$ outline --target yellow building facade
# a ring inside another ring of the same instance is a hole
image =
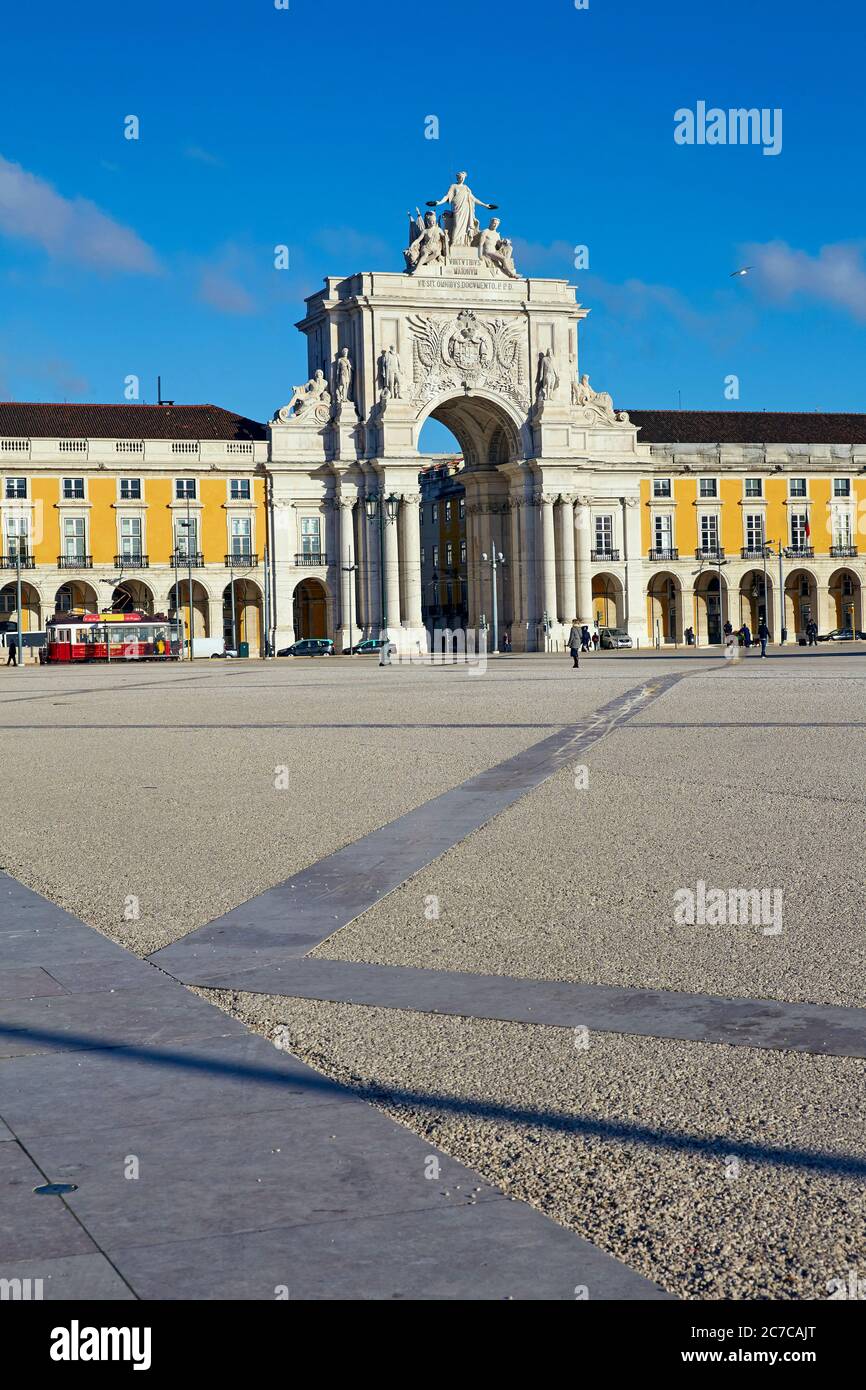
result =
[[[261,425],[215,407],[73,406],[0,403],[0,620],[16,625],[19,578],[21,583],[21,630],[42,629],[53,614],[75,610],[183,614],[186,632],[230,647],[243,641],[258,655],[264,636],[266,520],[265,431]]]

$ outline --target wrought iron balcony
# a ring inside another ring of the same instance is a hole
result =
[[[225,565],[227,568],[248,569],[258,566],[258,554],[251,552],[232,552],[225,555]]]
[[[605,549],[591,550],[591,561],[596,562],[615,562],[620,560],[620,550],[612,549]]]
[[[127,554],[117,554],[114,558],[114,563],[116,568],[136,569],[149,567],[149,558],[147,554],[137,553],[131,553]]]
[[[649,560],[659,562],[679,560],[679,553],[677,548],[660,548],[656,547],[649,550]]]
[[[170,563],[172,567],[180,569],[201,568],[204,566],[204,558],[202,553],[193,553],[189,555],[175,551],[170,558]]]
[[[23,570],[31,570],[35,568],[35,560],[33,556],[21,554],[20,560],[13,555],[7,555],[0,557],[0,569],[15,570],[19,568]]]
[[[695,557],[697,560],[710,561],[717,561],[724,558],[725,555],[724,548],[720,546],[706,546],[704,547],[698,547],[695,552]]]
[[[58,557],[57,565],[61,569],[91,569],[93,563],[91,555],[76,554],[74,555],[62,555]]]
[[[787,558],[814,558],[814,548],[810,546],[796,544],[786,547],[784,553]]]
[[[767,545],[760,546],[745,546],[741,548],[741,558],[752,560],[762,560],[769,557],[772,553]]]
[[[858,547],[855,545],[831,545],[830,550],[830,556],[834,558],[853,558],[858,556]]]
[[[295,553],[295,562],[296,566],[305,567],[323,567],[327,565],[327,556],[325,552],[314,552],[309,552]]]

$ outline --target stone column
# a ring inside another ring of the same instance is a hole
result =
[[[398,529],[399,504],[397,504],[397,514],[389,519],[386,506],[384,517],[384,535],[385,587],[387,618],[387,629],[393,640],[401,628],[400,599],[400,565]],[[379,505],[385,505],[383,496]]]
[[[381,586],[380,535],[379,531],[380,523],[378,511],[371,518],[366,516],[366,508],[363,523],[365,530],[366,570],[366,589],[368,605],[366,623],[369,636],[378,636],[382,621]]]
[[[588,497],[580,497],[578,501],[576,517],[577,521],[577,575],[576,582],[577,616],[580,623],[591,627],[593,614],[592,607],[591,546],[591,515]]]
[[[412,640],[419,640],[423,626],[420,554],[420,494],[410,494],[403,497],[401,508],[403,525],[402,548],[402,562],[404,581],[405,611],[405,623],[415,636]]]
[[[522,574],[523,566],[520,542],[520,516],[522,500],[512,497],[510,505],[510,552],[507,556],[508,566],[506,573],[510,580],[511,603],[510,608],[512,635],[513,644],[516,630],[524,620],[523,613]]]
[[[349,498],[340,498],[338,516],[339,520],[340,606],[340,626],[338,632],[341,649],[347,649],[351,642],[359,641],[359,627],[355,596],[355,573],[347,568],[356,562],[353,547],[353,501]]]
[[[560,619],[564,625],[569,625],[576,614],[575,605],[577,600],[576,587],[574,514],[573,497],[564,494],[560,500],[562,548],[561,557],[562,608]]]
[[[525,622],[527,626],[527,650],[532,651],[538,650],[538,630],[541,618],[541,579],[538,562],[539,549],[537,534],[537,514],[539,506],[539,498],[534,494],[525,498],[523,509],[524,533],[524,560]]]
[[[541,496],[542,518],[542,544],[540,557],[542,577],[543,610],[551,625],[551,636],[553,636],[557,618],[556,554],[554,509],[555,499],[553,495],[546,493]]]

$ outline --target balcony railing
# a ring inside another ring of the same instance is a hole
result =
[[[13,555],[0,556],[0,569],[15,570],[19,568],[23,570],[31,570],[35,568],[35,560],[33,556],[29,555],[22,555],[19,560]]]
[[[58,556],[57,564],[59,569],[91,569],[93,563],[91,555],[75,554],[73,555],[64,555]]]
[[[116,554],[114,560],[115,567],[131,569],[145,568],[149,568],[149,558],[147,554],[138,553]]]
[[[831,557],[836,558],[853,558],[858,556],[858,546],[847,544],[845,545],[831,545],[830,552]]]
[[[745,546],[741,548],[741,558],[751,560],[763,560],[772,554],[768,546],[757,545],[759,546]]]
[[[710,561],[717,561],[724,558],[725,553],[723,547],[717,546],[706,546],[704,547],[698,547],[695,552],[695,557],[697,560]]]
[[[246,569],[256,567],[258,563],[258,557],[257,553],[249,552],[233,552],[225,555],[225,566],[231,568]]]
[[[610,548],[608,549],[597,549],[591,550],[591,561],[596,562],[615,562],[620,560],[620,551]]]
[[[202,568],[204,565],[204,558],[202,553],[193,553],[189,555],[178,552],[173,552],[170,558],[170,563],[173,568]]]
[[[785,548],[785,556],[788,558],[814,558],[814,547],[805,545],[795,544]]]
[[[295,554],[295,562],[296,566],[307,567],[322,567],[327,565],[327,555],[323,552],[304,552]]]
[[[659,562],[678,560],[679,553],[677,548],[660,548],[656,547],[649,550],[649,560]]]

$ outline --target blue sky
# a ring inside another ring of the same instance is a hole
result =
[[[265,420],[306,374],[304,344],[294,325],[324,275],[402,266],[407,208],[442,195],[459,167],[479,197],[497,204],[520,271],[572,278],[591,313],[581,332],[581,367],[623,407],[866,410],[866,220],[864,216],[862,60],[866,17],[854,0],[765,0],[701,6],[681,0],[591,0],[583,11],[570,0],[411,6],[391,0],[322,5],[306,0],[181,4],[150,0],[146,6],[44,4],[17,9],[5,22],[0,127],[0,398],[122,401],[125,377],[139,375],[144,400],[154,400],[157,372],[166,395],[185,402],[211,401]],[[710,106],[782,109],[782,153],[768,157],[755,145],[680,145],[674,142],[675,111]],[[273,247],[290,246],[290,269],[273,269]],[[589,247],[589,269],[574,270],[573,247]],[[140,139],[123,138],[127,115],[140,118]],[[424,139],[428,115],[439,117],[439,140]],[[725,378],[739,377],[739,400],[725,399]],[[746,278],[729,278],[744,263],[756,267]]]

